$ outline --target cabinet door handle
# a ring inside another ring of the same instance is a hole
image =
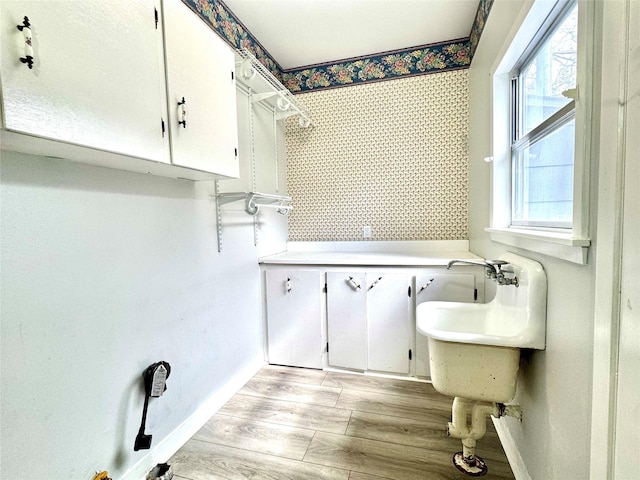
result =
[[[435,279],[436,278],[431,278],[427,283],[422,286],[418,292],[419,293],[420,293],[431,285]]]
[[[187,118],[186,101],[184,97],[182,97],[182,100],[177,104],[179,109],[178,116],[179,114],[179,119],[178,124],[184,126],[182,127],[186,129],[187,122]]]
[[[382,279],[384,277],[380,276],[372,283],[368,289],[369,290],[373,289]]]
[[[354,289],[357,290],[361,288],[361,285],[357,283],[355,279],[351,276],[349,276],[347,281],[351,284]]]
[[[290,293],[292,289],[291,286],[291,280],[289,276],[286,281],[286,289],[287,293]]]
[[[29,20],[27,16],[25,16],[22,25],[17,25],[17,29],[21,31],[24,37],[25,51],[25,56],[19,58],[20,61],[28,66],[29,70],[33,68],[34,58],[33,53],[32,36],[31,25]]]

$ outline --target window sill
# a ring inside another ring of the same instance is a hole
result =
[[[588,238],[577,238],[569,234],[538,230],[533,230],[513,228],[487,228],[484,230],[489,233],[492,240],[496,242],[520,248],[550,256],[581,265],[587,265],[588,250],[591,242]]]

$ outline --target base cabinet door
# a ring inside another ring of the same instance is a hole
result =
[[[476,293],[475,276],[472,274],[441,274],[423,273],[415,276],[415,306],[426,301],[440,301],[463,302],[472,303],[476,301]],[[417,332],[416,333],[416,344],[415,361],[416,375],[423,377],[430,377],[430,371],[428,341],[427,337]]]
[[[283,365],[322,369],[322,352],[321,307],[323,285],[321,272],[312,270],[266,270],[267,321],[268,359],[270,364]]]
[[[366,286],[364,273],[334,272],[327,272],[327,325],[328,347],[328,362],[330,366],[361,370],[367,370],[367,349]]]
[[[361,370],[370,370],[393,373],[409,373],[409,351],[412,337],[408,290],[409,283],[407,274],[360,272],[327,272],[327,310],[328,362],[330,366]]]
[[[408,289],[409,285],[409,275],[398,273],[385,273],[383,274],[367,274],[367,317],[368,369],[376,371],[405,374],[409,372],[410,361],[409,356],[411,341],[410,301]]]

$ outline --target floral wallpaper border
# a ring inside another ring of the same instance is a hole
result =
[[[472,28],[470,34],[470,57],[473,58],[485,25],[494,1],[495,0],[480,0]]]
[[[297,69],[283,70],[282,83],[293,93],[350,85],[374,81],[386,80],[395,78],[464,68],[468,68],[471,60],[469,38],[392,51],[370,56],[349,59],[336,63],[319,64]]]
[[[246,48],[293,93],[298,93],[411,76],[468,68],[472,60],[494,0],[480,0],[472,28],[468,38],[414,47],[333,62],[283,70],[277,62],[225,4],[222,0],[181,0],[187,5],[212,27],[215,32],[234,48]]]

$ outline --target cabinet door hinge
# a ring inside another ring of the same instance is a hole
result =
[[[157,31],[158,27],[159,17],[158,11],[155,7],[154,9],[155,24],[155,28]]]
[[[412,289],[410,285],[408,288],[408,296],[411,297],[412,293]]]
[[[409,349],[409,355],[408,353],[409,360],[412,360],[412,351],[413,350]]]
[[[478,297],[478,290],[476,289],[474,289],[474,301],[477,301]]]
[[[323,290],[323,293],[327,293],[327,283],[325,282]]]
[[[161,118],[161,124],[162,138],[166,137],[165,136],[165,132],[166,130],[165,128],[165,124],[164,119]]]

